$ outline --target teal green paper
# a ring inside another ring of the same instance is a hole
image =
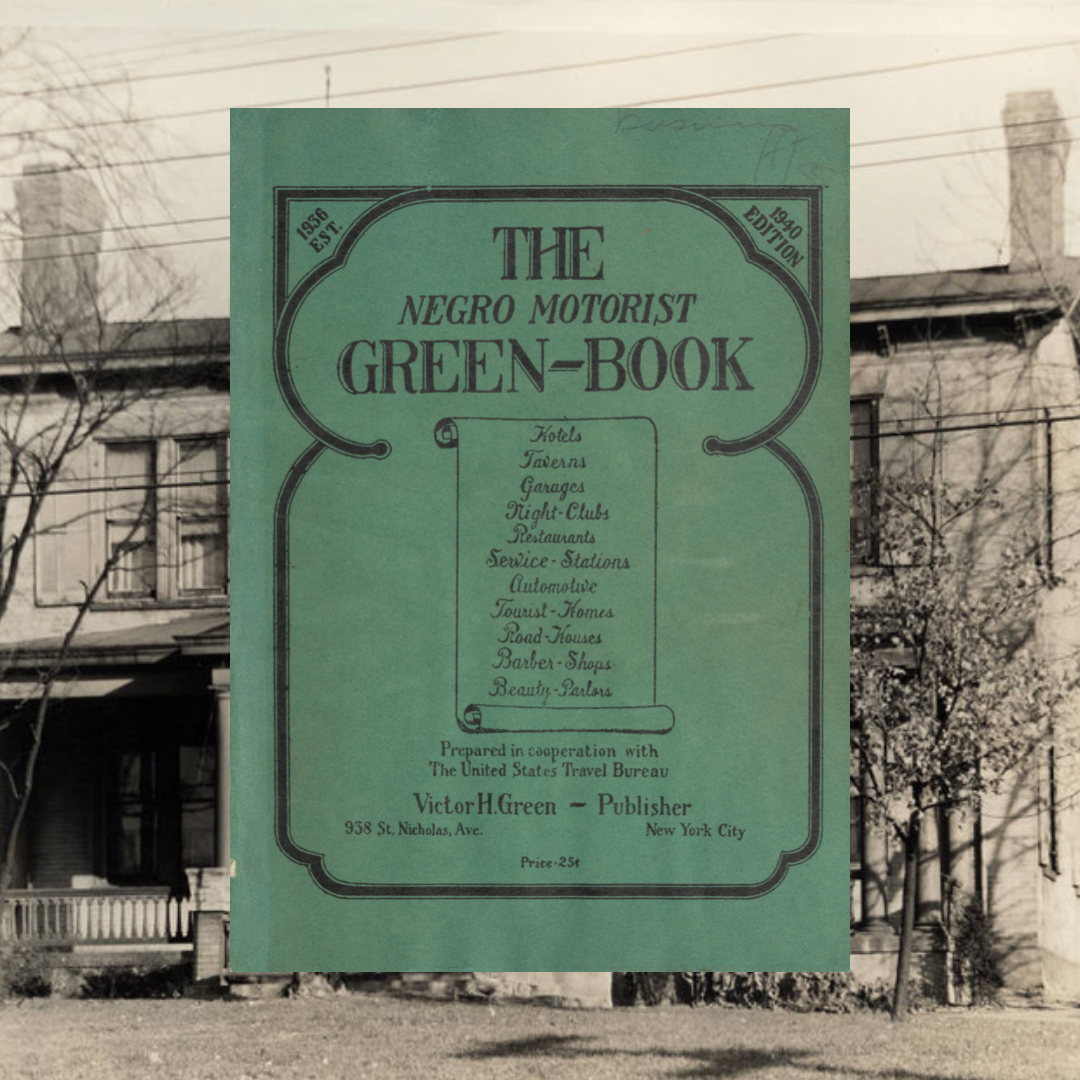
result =
[[[234,501],[237,719],[234,724],[232,965],[235,970],[629,969],[836,970],[847,968],[847,576],[843,413],[847,382],[847,111],[591,110],[237,111],[233,119]]]

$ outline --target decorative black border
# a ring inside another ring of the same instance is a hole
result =
[[[325,855],[302,848],[291,839],[289,816],[290,772],[289,702],[289,516],[293,497],[303,478],[326,448],[314,442],[292,465],[280,490],[275,510],[274,531],[275,588],[274,592],[275,696],[275,828],[277,844],[287,857],[306,866],[316,884],[326,892],[339,897],[526,897],[547,898],[592,897],[596,898],[699,897],[757,898],[780,885],[789,867],[810,858],[820,843],[822,824],[822,615],[823,585],[822,508],[813,480],[799,458],[781,443],[774,441],[766,448],[786,466],[800,488],[807,508],[809,531],[809,754],[808,835],[798,848],[781,852],[773,872],[764,880],[750,884],[721,884],[527,885],[485,884],[369,885],[344,881],[328,872]],[[706,454],[731,456],[721,440],[708,438],[703,447]]]
[[[747,261],[773,276],[791,296],[803,320],[806,340],[803,374],[792,398],[778,416],[755,432],[729,444],[745,452],[780,435],[801,414],[816,384],[821,364],[821,189],[817,187],[695,187],[639,186],[601,187],[510,186],[506,187],[352,188],[275,188],[274,283],[274,371],[282,398],[301,426],[322,443],[346,456],[382,458],[392,451],[386,439],[367,443],[344,438],[315,418],[302,401],[293,381],[289,348],[293,323],[307,295],[325,278],[345,265],[360,237],[376,222],[399,210],[430,202],[531,201],[671,202],[695,208],[724,225],[738,243]],[[750,197],[763,199],[808,199],[810,207],[808,244],[810,293],[809,298],[796,277],[770,254],[760,250],[739,217],[713,200]],[[296,200],[381,201],[363,213],[344,231],[333,254],[306,274],[290,295],[288,291],[289,201]]]
[[[758,898],[777,888],[790,867],[811,857],[820,843],[822,824],[822,506],[812,479],[799,458],[775,438],[801,414],[816,384],[821,362],[821,189],[817,187],[554,187],[360,188],[275,188],[274,283],[274,370],[282,396],[297,421],[317,439],[291,466],[279,490],[274,517],[274,675],[275,839],[284,855],[307,867],[315,883],[328,894],[340,897],[634,898]],[[385,438],[365,444],[341,437],[312,417],[301,401],[292,380],[288,352],[292,324],[305,296],[325,277],[344,265],[355,243],[374,222],[399,209],[431,201],[473,201],[479,199],[521,201],[669,201],[695,207],[725,225],[742,248],[746,260],[771,274],[790,293],[804,320],[807,344],[803,375],[794,396],[777,418],[750,435],[732,441],[709,435],[702,444],[706,455],[732,456],[764,446],[787,467],[802,492],[808,513],[810,598],[809,655],[809,826],[806,840],[796,849],[781,852],[771,875],[752,884],[539,884],[364,884],[340,880],[327,870],[325,855],[298,846],[291,837],[289,816],[290,774],[289,657],[289,514],[299,484],[327,447],[350,457],[387,458],[392,448]],[[721,198],[809,200],[809,299],[796,278],[766,253],[762,253],[734,214],[710,200]],[[332,257],[308,272],[290,296],[287,289],[288,205],[292,198],[310,200],[381,200],[346,229]]]

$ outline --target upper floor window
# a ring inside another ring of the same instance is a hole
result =
[[[224,434],[111,440],[98,444],[91,454],[89,480],[59,481],[42,507],[37,538],[36,592],[40,603],[69,603],[81,600],[92,583],[104,574],[96,599],[119,602],[196,602],[228,596],[228,439]]]
[[[153,440],[106,444],[104,449],[106,485],[105,557],[110,562],[105,590],[109,597],[152,598],[157,594],[156,573],[156,445]]]
[[[878,470],[877,437],[877,403],[875,399],[866,398],[850,400],[850,556],[853,563],[873,563],[876,558],[876,482]]]
[[[176,441],[177,457],[175,513],[175,536],[178,558],[178,585],[181,596],[225,594],[228,584],[228,502],[226,444],[223,438],[184,438]]]

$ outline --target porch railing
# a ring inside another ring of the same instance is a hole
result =
[[[91,943],[100,944],[187,942],[191,940],[191,901],[175,896],[167,887],[146,888],[59,889],[8,890],[0,917],[0,941],[51,944]]]

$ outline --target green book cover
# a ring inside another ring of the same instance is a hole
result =
[[[847,392],[847,110],[416,110],[234,110],[232,153],[234,380],[234,646],[232,964],[235,971],[476,968],[839,970],[848,968],[847,478],[843,470]]]

